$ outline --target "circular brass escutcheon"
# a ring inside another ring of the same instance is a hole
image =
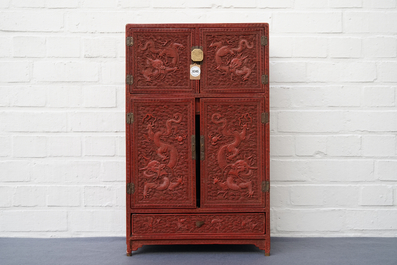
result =
[[[191,51],[191,57],[192,61],[199,62],[203,60],[203,51],[200,49],[196,48]]]

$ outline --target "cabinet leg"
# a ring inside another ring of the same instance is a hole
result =
[[[127,249],[126,254],[128,256],[132,256],[132,250],[130,241],[127,245]]]
[[[270,252],[265,252],[265,256],[270,256]]]

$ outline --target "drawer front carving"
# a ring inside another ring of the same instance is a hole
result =
[[[264,234],[265,221],[265,217],[263,213],[253,213],[247,214],[187,214],[183,215],[175,214],[139,214],[133,215],[133,234],[140,234],[192,234],[197,233],[202,234],[206,233],[239,234]]]

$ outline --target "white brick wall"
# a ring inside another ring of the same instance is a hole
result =
[[[272,236],[397,236],[397,0],[271,0],[227,1],[214,0],[188,1],[153,0],[141,1],[113,0],[109,1],[77,0],[43,1],[7,0],[0,3],[0,236],[42,237],[101,236],[125,236],[125,180],[124,93],[125,67],[124,29],[126,23],[171,23],[270,22],[271,189]]]

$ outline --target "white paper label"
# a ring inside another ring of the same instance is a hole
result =
[[[191,76],[196,77],[198,77],[199,76],[201,71],[200,69],[201,68],[197,66],[193,66],[190,68],[190,72]]]

